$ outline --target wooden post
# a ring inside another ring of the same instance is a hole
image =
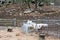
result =
[[[13,19],[14,23],[14,26],[16,26],[16,18]]]

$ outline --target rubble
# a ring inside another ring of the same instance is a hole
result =
[[[16,17],[16,18],[20,19],[24,20],[23,19],[39,19],[43,18],[41,19],[49,17],[49,19],[54,19],[59,16],[60,11],[60,9],[59,11],[60,7],[57,7],[53,6],[55,7],[51,6],[46,6],[39,8],[41,7],[38,7],[38,11],[36,12],[34,12],[34,8],[31,7],[31,9],[27,8],[29,9],[24,9],[24,10],[23,12],[20,6],[21,5],[15,4],[11,5],[13,4],[9,5],[6,7],[1,7],[0,10],[0,19],[2,17],[3,18],[12,18]],[[47,15],[48,15],[49,16],[44,16]],[[56,16],[57,14],[58,16]],[[26,12],[27,12],[27,13],[26,14]],[[49,14],[47,14],[47,13],[48,13]],[[52,15],[53,15],[53,16],[52,17]],[[9,16],[10,17],[8,17],[8,16]],[[21,17],[22,18],[20,18],[20,17]],[[25,18],[23,18],[23,17],[24,17]]]

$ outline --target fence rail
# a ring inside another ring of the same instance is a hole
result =
[[[0,19],[0,26],[16,26],[16,19],[15,18],[13,19]]]

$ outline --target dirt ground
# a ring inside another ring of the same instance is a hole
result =
[[[0,40],[38,40],[38,38],[37,34],[33,33],[29,35],[30,34],[27,34],[23,33],[21,29],[17,28],[13,29],[13,32],[8,32],[5,30],[1,30],[0,33]]]
[[[39,40],[39,36],[37,34],[33,33],[26,33],[28,34],[21,32],[23,31],[19,28],[15,28],[14,27],[13,32],[7,32],[7,28],[6,30],[0,30],[0,40]],[[59,38],[56,38],[51,36],[47,36],[46,35],[45,40],[60,40]]]
[[[46,36],[45,40],[60,40],[60,38],[58,38],[51,36]]]

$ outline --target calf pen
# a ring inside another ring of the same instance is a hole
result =
[[[59,23],[60,23],[60,21],[53,21],[51,20],[51,21],[47,21],[47,20],[45,21],[46,20],[32,21],[37,23],[48,23],[49,24],[48,27],[44,27],[44,32],[46,33],[42,35],[39,34],[40,35],[39,38],[40,40],[60,40],[60,24]],[[13,20],[13,19],[8,19],[8,20],[11,20],[6,22],[14,21],[12,22],[14,26],[16,24],[16,19]],[[27,21],[23,21],[23,20],[21,21],[21,20],[19,20],[20,21],[20,23],[23,23]],[[4,20],[7,20],[7,19],[4,19]],[[1,21],[0,23],[3,22]],[[2,19],[1,19],[2,20]],[[14,23],[15,23],[15,24]],[[19,27],[20,28],[20,27]],[[43,38],[43,39],[42,39]]]
[[[47,23],[48,25],[48,27],[44,27],[44,33],[46,34],[41,34],[41,32],[38,32],[39,38],[40,40],[60,40],[60,21],[58,20],[32,20],[33,22],[40,23]],[[20,21],[24,23],[25,21],[26,23],[26,20],[22,21],[24,20]],[[45,37],[46,38],[44,38],[44,37]],[[42,38],[43,38],[43,39],[42,39]]]

